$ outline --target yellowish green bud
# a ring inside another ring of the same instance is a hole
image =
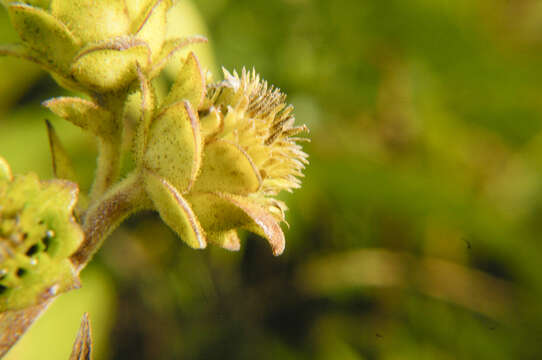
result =
[[[172,53],[191,43],[201,41],[201,38],[189,39],[166,39],[166,23],[167,13],[173,4],[172,0],[35,0],[23,2],[4,1],[16,30],[19,34],[25,50],[13,51],[13,47],[4,47],[3,53],[18,56],[37,62],[53,74],[54,78],[63,86],[92,93],[102,93],[126,90],[137,77],[136,67],[140,67],[144,73],[151,73],[156,76]]]
[[[308,157],[297,142],[303,140],[295,135],[307,130],[305,126],[294,126],[293,107],[286,104],[284,95],[277,89],[270,87],[253,72],[243,71],[241,76],[225,72],[225,81],[205,86],[205,81],[195,54],[190,54],[186,59],[178,78],[160,109],[151,117],[150,125],[142,122],[141,126],[148,126],[149,130],[138,133],[147,138],[135,140],[144,150],[139,165],[143,170],[146,190],[164,221],[177,232],[187,244],[195,248],[204,248],[209,241],[230,250],[239,250],[239,240],[235,231],[241,228],[257,233],[268,240],[276,256],[284,250],[284,235],[279,225],[284,219],[285,204],[273,197],[283,190],[289,191],[300,186],[300,178]]]

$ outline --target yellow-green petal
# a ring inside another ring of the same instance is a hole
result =
[[[41,53],[45,56],[58,67],[66,69],[77,51],[79,42],[72,34],[65,25],[52,15],[42,9],[23,4],[18,3],[16,4],[11,4],[8,9],[14,27],[25,44],[32,49]]]
[[[182,193],[189,191],[195,180],[200,167],[202,155],[202,139],[198,119],[187,101],[181,101],[170,106],[152,122],[149,132],[147,147],[144,157],[144,166],[164,178]]]
[[[198,110],[203,101],[205,93],[205,78],[202,69],[196,56],[192,51],[187,57],[182,68],[181,69],[177,78],[164,102],[164,106],[183,100],[188,100],[194,109]]]
[[[177,189],[165,179],[147,171],[145,174],[145,186],[148,194],[164,222],[170,227],[192,248],[201,249],[206,247],[206,241],[204,232],[189,203],[183,197]]]
[[[203,161],[200,174],[194,186],[193,192],[223,192],[235,194],[247,194],[255,192],[260,188],[262,180],[258,171],[249,155],[239,145],[223,140],[217,140],[205,146]]]

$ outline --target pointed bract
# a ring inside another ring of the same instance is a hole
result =
[[[157,58],[155,58],[152,69],[150,73],[150,78],[153,78],[159,75],[170,59],[179,51],[192,44],[205,43],[208,41],[204,36],[196,35],[182,38],[177,38],[166,40],[164,43],[160,53]]]
[[[223,140],[219,140],[205,145],[204,158],[205,160],[201,168],[201,172],[194,186],[193,192],[224,192],[245,195],[256,192],[260,188],[262,180],[257,169],[252,160],[244,150],[239,146],[233,143]]]
[[[194,53],[192,51],[187,57],[178,75],[178,77],[168,95],[164,101],[164,106],[183,100],[188,100],[194,109],[199,109],[205,94],[205,78],[198,60]]]
[[[75,341],[73,346],[71,355],[69,360],[92,360],[92,344],[91,327],[89,318],[88,313],[85,313],[82,318],[80,327]]]
[[[8,9],[10,16],[15,28],[21,38],[29,47],[45,56],[53,63],[60,68],[67,68],[70,62],[77,51],[80,42],[75,38],[66,26],[56,18],[44,10],[20,3],[9,5]]]
[[[102,44],[89,49],[85,49],[77,56],[71,68],[71,72],[75,79],[85,86],[96,91],[102,92],[106,92],[118,90],[129,85],[137,78],[136,63],[146,68],[149,64],[149,49],[146,45],[139,42],[130,43],[126,43],[126,46],[119,47],[115,47],[116,41],[106,44]]]
[[[194,113],[187,101],[181,101],[170,106],[152,122],[149,132],[149,137],[144,157],[144,166],[160,176],[166,179],[177,189],[182,193],[189,191],[193,184],[199,171],[202,157],[202,141],[198,118]]]
[[[138,79],[140,84],[141,102],[140,117],[137,126],[135,135],[133,152],[136,163],[139,167],[142,165],[143,158],[147,143],[148,135],[156,103],[155,94],[154,94],[152,85],[147,77],[143,73],[140,67],[137,65],[137,71]]]
[[[76,175],[72,163],[51,123],[46,119],[46,125],[48,136],[52,160],[53,172],[56,178],[64,179],[72,181],[77,182]]]
[[[262,207],[246,198],[228,194],[219,194],[220,197],[228,200],[244,212],[255,222],[244,227],[248,230],[254,232],[266,239],[270,245],[275,256],[281,255],[285,247],[285,239],[282,230],[274,217]]]
[[[135,30],[135,36],[148,44],[152,54],[153,59],[158,57],[164,42],[167,27],[166,24],[167,12],[172,4],[172,0],[155,0],[144,15],[139,25],[137,20],[134,24],[138,27]]]
[[[97,42],[107,39],[128,34],[130,31],[130,22],[125,10],[124,1],[98,0],[52,0],[51,5],[51,13],[68,27],[74,35],[78,37],[84,45]]]
[[[177,190],[177,189],[166,180],[152,173],[147,171],[145,178],[146,189],[162,219],[167,224],[178,234],[180,238],[190,246],[197,249],[201,249],[206,247],[205,233],[189,204]]]
[[[209,233],[219,233],[238,228],[243,228],[259,235],[265,238],[271,246],[274,255],[279,255],[283,252],[285,245],[285,238],[276,218],[256,201],[248,197],[222,193],[197,193],[186,197],[192,205],[194,212],[200,221],[204,229]]]
[[[73,97],[58,97],[46,101],[42,104],[58,116],[68,121],[84,130],[102,138],[110,138],[114,132],[112,115],[110,113],[93,102],[79,98]]]
[[[138,19],[142,19],[147,12],[149,8],[155,0],[125,0],[125,3],[129,18],[132,20],[132,23],[136,23]],[[137,23],[140,25],[141,21]]]

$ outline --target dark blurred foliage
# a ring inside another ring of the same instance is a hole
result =
[[[109,357],[118,359],[538,359],[542,351],[542,176],[542,6],[538,0],[386,0],[284,0],[280,1],[200,0],[195,4],[208,26],[217,63],[229,69],[254,66],[266,80],[284,90],[295,107],[298,121],[311,127],[311,143],[305,147],[311,158],[302,189],[283,197],[289,204],[286,253],[275,259],[263,240],[248,234],[239,254],[215,248],[195,252],[184,245],[152,213],[135,216],[109,239],[94,264],[112,276],[116,289],[115,322],[110,334]],[[16,170],[30,170],[16,163],[26,150],[21,141],[33,142],[26,128],[37,128],[47,113],[32,106],[60,91],[44,78],[0,121],[0,148]],[[92,171],[91,144],[70,128],[65,129],[75,135],[71,147],[81,172],[89,177]],[[39,153],[43,168],[47,168],[47,155]]]

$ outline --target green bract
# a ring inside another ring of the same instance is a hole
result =
[[[114,92],[125,88],[136,79],[136,67],[140,66],[145,73],[157,74],[165,64],[165,60],[175,51],[193,41],[204,41],[200,36],[189,41],[180,38],[166,39],[166,15],[172,4],[173,0],[61,0],[41,1],[36,0],[22,2],[4,1],[14,26],[23,42],[21,47],[4,47],[4,53],[22,57],[36,62],[52,73],[61,86],[90,93]]]
[[[285,204],[273,198],[281,191],[299,187],[299,178],[306,162],[306,155],[298,144],[295,135],[307,129],[303,126],[294,127],[293,107],[286,105],[284,95],[277,89],[270,87],[254,73],[243,71],[241,76],[225,73],[225,81],[207,86],[197,59],[192,52],[187,58],[176,82],[160,107],[153,112],[143,105],[142,118],[136,141],[135,155],[144,178],[147,193],[164,221],[177,232],[186,243],[195,248],[204,248],[208,241],[232,250],[240,249],[236,229],[243,228],[265,237],[270,244],[275,255],[281,254],[284,248],[284,236],[279,224],[284,218]],[[143,101],[151,96],[142,85]]]
[[[77,275],[68,257],[81,245],[83,237],[82,231],[73,218],[72,213],[77,197],[77,188],[75,184],[60,179],[41,183],[34,174],[12,177],[8,165],[0,157],[0,312],[19,309],[34,305],[61,292],[68,290],[78,285]]]

